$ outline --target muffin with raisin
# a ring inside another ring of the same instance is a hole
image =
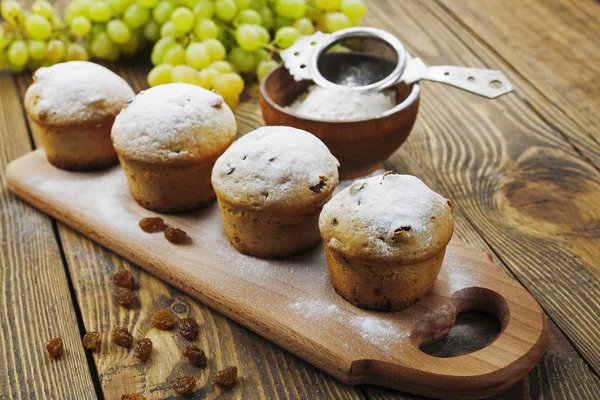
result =
[[[216,162],[212,175],[212,181],[217,197],[227,236],[234,247],[242,253],[265,258],[279,258],[303,252],[319,242],[318,218],[323,205],[330,199],[338,181],[338,161],[318,138],[305,131],[288,127],[271,126],[260,128],[244,136],[231,146]]]
[[[446,247],[453,234],[452,203],[427,187],[424,183],[414,176],[389,173],[357,181],[334,197],[324,208],[320,216],[319,225],[324,244],[332,284],[337,292],[348,301],[361,308],[388,311],[399,311],[406,308],[432,289],[442,264]]]

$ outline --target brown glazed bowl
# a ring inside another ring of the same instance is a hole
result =
[[[284,108],[289,105],[312,85],[312,81],[296,81],[282,64],[270,72],[263,80],[260,86],[260,101],[263,117],[267,125],[279,125],[295,127],[312,133],[323,141],[340,163],[339,173],[342,180],[363,176],[381,167],[384,161],[397,150],[410,134],[418,113],[420,94],[420,87],[418,83],[410,85],[399,83],[392,87],[396,92],[397,106],[380,117],[353,121],[333,121],[312,119],[298,115]]]

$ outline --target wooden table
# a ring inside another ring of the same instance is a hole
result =
[[[456,204],[456,236],[491,253],[499,266],[525,286],[537,299],[550,318],[550,340],[547,354],[525,380],[497,398],[600,398],[600,154],[600,4],[592,0],[371,0],[365,23],[394,32],[412,54],[420,56],[427,64],[450,64],[501,69],[517,87],[516,92],[491,101],[442,85],[424,82],[420,115],[409,141],[387,162],[388,169],[416,175]],[[172,397],[171,381],[184,374],[196,371],[177,355],[183,343],[177,334],[159,336],[152,362],[141,363],[128,351],[105,345],[100,353],[85,353],[79,343],[85,331],[102,331],[107,342],[109,329],[119,323],[135,329],[150,329],[151,310],[168,306],[180,316],[192,315],[202,323],[201,344],[209,356],[209,365],[201,376],[195,398],[331,398],[372,399],[417,398],[403,393],[372,386],[349,387],[210,309],[8,194],[2,179],[0,194],[0,399],[119,399],[122,393],[143,392],[149,399]],[[31,77],[0,73],[0,176],[8,162],[36,148],[23,108],[23,96]],[[432,354],[446,355],[482,346],[495,335],[494,325],[465,314],[446,340],[428,347]],[[140,284],[139,305],[128,311],[113,302],[111,274],[124,268],[133,271]],[[236,111],[240,135],[263,124],[258,105],[256,84],[247,89]],[[110,66],[129,81],[137,92],[145,87],[149,62],[142,59]],[[228,365],[238,365],[242,378],[234,389],[221,390],[209,381],[216,370]],[[67,350],[59,360],[49,359],[44,348],[47,339],[62,336]]]

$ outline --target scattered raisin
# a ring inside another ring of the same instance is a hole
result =
[[[146,398],[140,394],[134,393],[136,394],[124,394],[121,396],[121,400],[146,400]]]
[[[130,348],[133,341],[133,337],[131,333],[124,327],[115,327],[112,331],[112,339],[115,344],[122,347]]]
[[[55,338],[51,340],[46,344],[46,348],[51,357],[56,357],[60,356],[63,352],[64,350],[64,346],[63,342],[61,338]]]
[[[320,182],[317,184],[309,188],[313,193],[318,194],[322,192],[326,186],[326,184],[325,177],[320,177]]]
[[[121,287],[129,288],[133,288],[135,284],[135,281],[133,276],[130,271],[126,270],[118,272],[113,276],[113,281],[116,286]]]
[[[97,350],[100,348],[101,344],[101,335],[97,332],[89,332],[84,335],[84,336],[82,340],[83,345],[85,349],[93,350]]]
[[[171,310],[167,309],[163,309],[154,314],[152,321],[153,325],[157,328],[162,330],[166,330],[173,326],[177,320],[177,317],[173,314]]]
[[[170,227],[165,230],[165,238],[170,242],[176,244],[180,244],[185,242],[187,238],[187,233],[184,231],[178,228],[172,228]]]
[[[177,394],[183,395],[187,395],[191,394],[194,390],[196,386],[196,379],[191,376],[185,376],[177,379],[173,384],[173,388]]]
[[[394,237],[397,238],[402,238],[406,237],[411,230],[412,230],[411,226],[403,226],[399,228],[398,227],[395,231],[394,229]]]
[[[198,367],[205,367],[207,362],[206,359],[206,355],[204,351],[197,346],[192,344],[186,347],[183,352],[184,357],[188,358],[190,362],[194,365]]]
[[[236,382],[238,371],[237,367],[233,366],[230,366],[218,372],[212,379],[213,383],[223,386],[227,386],[232,384]]]
[[[135,357],[143,361],[145,361],[150,358],[152,352],[153,346],[151,339],[147,338],[142,338],[144,339],[139,340],[134,347],[134,353]]]
[[[114,294],[116,302],[120,304],[125,306],[129,306],[133,304],[135,301],[135,297],[133,292],[130,288],[122,287],[116,287],[115,290]]]
[[[159,217],[151,217],[147,218],[143,218],[139,223],[140,228],[144,231],[148,233],[152,233],[160,231],[165,229],[165,225],[163,219]]]
[[[188,341],[192,341],[196,339],[199,333],[199,326],[196,321],[192,318],[185,318],[180,321],[179,326],[180,332],[183,337]]]

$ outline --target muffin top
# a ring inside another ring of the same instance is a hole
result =
[[[110,118],[109,124],[130,98],[134,97],[134,92],[126,81],[105,67],[94,63],[82,61],[72,61],[57,64],[53,66],[39,68],[33,75],[34,81],[27,91],[25,97],[25,105],[29,116],[34,120],[42,124],[50,126],[96,125]]]
[[[420,180],[414,176],[389,173],[356,181],[349,187],[342,191],[323,207],[319,222],[320,231],[326,245],[348,256],[362,260],[391,261],[402,264],[422,261],[434,256],[447,245],[453,234],[452,207],[451,201],[444,198],[430,189]]]
[[[113,146],[120,155],[137,161],[166,163],[213,162],[233,142],[237,129],[234,115],[221,96],[213,92],[194,85],[183,83],[174,83],[157,86],[141,92],[130,101],[117,117],[112,129]]]
[[[338,162],[321,140],[306,131],[284,126],[269,126],[259,128],[239,139],[218,159],[213,169],[212,178],[213,187],[219,198],[239,207],[252,210],[287,214],[312,211],[316,206],[320,206],[328,199],[338,183]]]

